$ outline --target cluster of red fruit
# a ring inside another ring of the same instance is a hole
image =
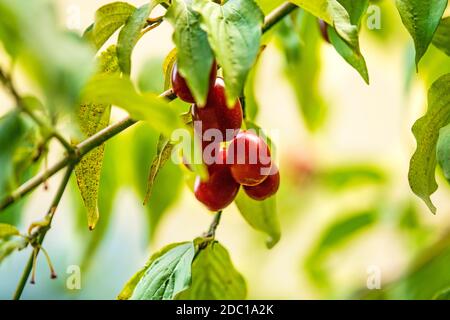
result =
[[[201,121],[201,133],[196,130],[195,135],[201,137],[203,151],[211,144],[217,152],[213,153],[214,162],[207,166],[209,177],[207,181],[203,181],[197,176],[194,188],[196,198],[212,211],[216,211],[226,208],[235,198],[242,184],[247,196],[261,201],[275,194],[279,188],[280,178],[278,169],[271,159],[269,147],[264,140],[253,132],[240,130],[243,119],[242,105],[238,99],[231,109],[226,102],[225,87],[223,79],[217,76],[217,67],[214,62],[211,72],[209,92],[205,106],[197,105],[184,79],[178,71],[176,63],[173,68],[171,81],[174,93],[182,100],[192,104],[192,116],[194,121]],[[221,131],[222,141],[205,142],[204,133],[212,128]]]

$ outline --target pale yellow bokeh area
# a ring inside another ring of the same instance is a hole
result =
[[[409,160],[415,148],[415,141],[410,129],[415,120],[424,113],[426,105],[426,87],[419,81],[415,81],[410,95],[404,94],[405,62],[405,46],[410,39],[396,16],[399,31],[395,39],[385,42],[375,40],[372,34],[379,31],[365,28],[361,36],[361,47],[367,62],[372,83],[368,87],[361,78],[336,52],[331,46],[323,45],[322,57],[321,91],[329,108],[329,116],[326,124],[315,136],[307,132],[300,116],[294,94],[282,71],[282,57],[275,45],[270,44],[263,54],[256,89],[261,109],[257,122],[262,128],[279,131],[278,153],[282,175],[296,161],[310,161],[318,166],[330,166],[346,163],[375,163],[387,169],[390,175],[389,189],[381,195],[380,201],[399,201],[412,197],[407,178]],[[372,192],[364,191],[335,195],[314,193],[312,197],[302,196],[289,201],[296,205],[283,206],[293,211],[279,213],[282,231],[281,241],[271,251],[265,248],[265,236],[252,229],[242,218],[234,205],[226,209],[216,237],[229,251],[235,266],[246,278],[249,292],[248,299],[301,299],[345,297],[352,289],[365,288],[368,268],[374,265],[382,270],[382,284],[403,273],[414,253],[394,228],[384,224],[367,233],[341,250],[334,252],[327,263],[334,288],[332,296],[326,296],[310,282],[303,269],[303,260],[323,230],[338,213],[366,207],[373,198]],[[185,186],[182,197],[162,219],[151,247],[145,245],[146,224],[140,199],[130,190],[123,189],[116,201],[113,227],[99,250],[98,263],[94,263],[92,272],[83,279],[82,291],[66,291],[62,298],[114,298],[127,278],[139,269],[151,252],[171,242],[190,240],[200,235],[207,229],[212,217]],[[78,265],[76,242],[83,242],[82,238],[73,234],[74,217],[70,199],[65,196],[45,243],[51,255],[58,258],[56,264],[61,279],[56,286],[48,279],[43,257],[40,261],[38,284],[25,290],[25,297],[58,298],[59,291],[52,286],[64,291],[65,271],[68,265]],[[171,26],[165,21],[161,26],[145,35],[133,52],[132,76],[152,57],[164,57],[174,46],[171,40]],[[418,199],[421,222],[434,230],[436,237],[450,226],[450,190],[439,177],[440,188],[432,198],[439,209],[434,217]],[[80,14],[79,26],[81,31],[92,22],[95,10],[109,0],[57,0],[62,25],[77,25],[76,14]],[[0,298],[8,297],[18,279],[28,252],[7,259],[0,268]],[[22,227],[41,217],[47,208],[61,175],[49,180],[50,191],[36,190],[26,208],[25,217]],[[55,161],[63,151],[53,144],[57,151],[52,152],[50,161]],[[113,122],[124,116],[123,111],[114,110]],[[128,1],[137,6],[147,1]]]

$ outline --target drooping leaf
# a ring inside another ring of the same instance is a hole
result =
[[[450,125],[448,125],[440,129],[439,136],[436,149],[437,151],[437,160],[439,164],[443,171],[445,177],[450,183]]]
[[[1,223],[0,224],[0,238],[5,238],[10,236],[19,235],[19,230],[14,226],[9,224]]]
[[[97,49],[100,49],[103,45],[119,28],[123,26],[129,17],[135,12],[136,8],[130,4],[125,2],[112,2],[101,7],[96,11],[95,16],[95,21],[92,27],[92,34],[91,39],[95,45]]]
[[[131,71],[131,55],[134,48],[141,36],[141,32],[144,27],[151,12],[162,0],[151,0],[149,3],[145,4],[134,11],[131,15],[127,20],[124,26],[121,30],[119,34],[117,45],[117,55],[119,60],[119,64],[121,69],[124,73],[129,75]]]
[[[186,300],[244,300],[247,292],[245,280],[235,268],[226,249],[219,242],[212,242],[199,252],[192,265],[192,284],[188,289],[177,296],[177,299]]]
[[[323,231],[318,240],[313,246],[305,261],[305,268],[311,278],[316,284],[327,285],[329,276],[324,269],[325,268],[324,261],[330,252],[349,241],[375,223],[376,219],[376,210],[372,209],[352,213],[343,218],[333,222]]]
[[[156,232],[160,220],[164,213],[178,200],[181,190],[183,182],[183,176],[179,166],[171,161],[169,150],[163,147],[172,145],[158,133],[150,129],[147,125],[143,124],[138,126],[133,133],[131,151],[133,163],[133,185],[136,189],[138,197],[143,200],[148,200],[144,204],[148,220],[148,239],[152,239]],[[164,148],[166,151],[162,152]]]
[[[447,6],[448,0],[396,0],[396,4],[403,23],[407,29],[414,41],[416,50],[416,65],[417,65],[427,50],[432,41],[433,37],[440,22],[442,16]]]
[[[446,55],[450,56],[450,17],[445,17],[447,18],[442,19],[437,29],[432,41],[433,45],[435,46],[445,53]]]
[[[257,201],[248,197],[243,190],[240,190],[235,200],[235,202],[240,212],[246,221],[255,229],[266,233],[269,237],[266,243],[267,247],[270,248],[274,247],[280,239],[281,235],[280,227],[276,211],[276,204],[275,197],[273,196],[263,201]]]
[[[262,33],[261,29],[263,22],[264,16],[257,4],[252,0],[229,0],[225,4],[221,5],[205,0],[195,0],[195,10],[201,14],[202,28],[207,31],[209,41],[218,62],[223,69],[224,78],[227,88],[226,92],[228,105],[233,105],[236,100],[243,92],[245,82],[249,72],[256,60],[259,50],[261,37]]]
[[[78,186],[74,183],[72,192],[76,206],[77,218],[77,230],[83,240],[83,246],[80,261],[80,268],[86,272],[95,264],[96,259],[96,255],[103,242],[111,224],[113,216],[115,202],[119,189],[127,182],[125,178],[127,174],[123,167],[129,167],[129,162],[123,155],[123,146],[127,144],[129,138],[125,135],[120,135],[115,139],[109,140],[105,149],[103,162],[101,170],[100,182],[98,196],[98,208],[102,218],[98,220],[95,228],[95,232],[88,232],[86,229],[86,210],[81,195],[78,194]],[[120,153],[121,157],[117,156]]]
[[[428,109],[426,114],[415,123],[412,129],[417,142],[417,148],[411,159],[410,164],[408,177],[410,186],[413,192],[422,199],[433,213],[437,211],[430,198],[430,197],[437,189],[437,184],[435,180],[435,171],[437,162],[436,157],[436,146],[439,135],[439,130],[450,122],[450,73],[438,79],[430,88],[428,94]]]
[[[320,128],[323,124],[326,118],[327,112],[327,107],[323,100],[319,87],[321,70],[320,47],[322,40],[320,36],[316,18],[310,14],[303,11],[293,18],[290,17],[279,23],[278,32],[277,34],[281,48],[285,58],[284,68],[286,76],[290,82],[296,96],[299,110],[304,120],[306,127],[313,132]]]
[[[99,187],[104,154],[104,143],[85,155],[75,167],[75,174],[77,179],[77,183],[87,212],[87,217],[89,229],[94,229],[99,219],[98,200]],[[106,127],[109,123],[111,105],[105,104],[91,103],[89,101],[80,105],[77,115],[80,129],[82,135],[81,139],[85,139],[93,135]],[[111,74],[118,73],[119,69],[115,46],[113,45],[103,52],[99,59],[99,74]]]
[[[190,242],[182,242],[170,244],[166,246],[159,251],[152,254],[148,261],[146,262],[145,266],[132,276],[127,282],[122,290],[119,294],[117,298],[119,300],[126,300],[130,299],[137,285],[147,270],[153,263],[154,261],[162,256],[172,249],[181,245],[187,244]]]
[[[164,82],[164,90],[168,90],[171,86],[171,76],[173,67],[177,59],[177,51],[175,47],[173,50],[171,50],[164,60],[163,66]]]
[[[151,262],[139,281],[138,281],[130,298],[132,300],[162,300],[173,299],[179,293],[186,289],[190,285],[191,279],[191,266],[196,251],[193,242],[180,244],[172,248]],[[135,283],[136,279],[131,282]],[[132,283],[130,287],[134,285]]]
[[[334,28],[328,27],[329,38],[338,53],[352,66],[359,72],[367,84],[369,83],[369,77],[365,60],[360,50],[359,41],[359,36],[358,36],[361,19],[368,6],[368,0],[357,1],[337,0],[330,0],[330,5],[333,18]]]
[[[173,40],[177,48],[177,65],[180,73],[186,80],[188,86],[196,101],[200,105],[204,105],[208,94],[211,70],[214,58],[208,39],[206,32],[200,26],[200,14],[193,10],[191,1],[179,0],[173,0],[165,16],[172,25],[174,29]]]
[[[314,259],[321,257],[332,249],[341,244],[342,242],[347,240],[357,232],[361,231],[364,228],[373,224],[376,220],[376,210],[367,210],[350,214],[346,217],[334,222],[323,232],[313,250],[310,257],[314,257]]]
[[[330,11],[328,7],[328,0],[293,0],[289,1],[295,4],[309,12],[315,16],[323,20],[329,24],[329,25],[333,25],[333,19],[330,13]]]
[[[256,64],[251,70],[248,76],[244,89],[244,100],[243,107],[245,107],[245,118],[250,120],[254,120],[258,114],[259,110],[259,105],[255,87],[257,78],[256,74],[257,72],[259,63]]]
[[[172,151],[173,150],[173,146],[168,139],[163,136],[160,136],[157,147],[157,153],[152,162],[148,178],[148,182],[146,194],[144,202],[144,205],[147,204],[152,192],[153,185],[158,173],[165,164],[169,159]]]
[[[134,119],[147,121],[154,129],[170,137],[174,130],[181,128],[184,126],[177,113],[168,102],[154,94],[150,93],[141,94],[137,93],[132,83],[129,79],[116,76],[100,75],[93,78],[86,86],[84,90],[84,99],[88,101],[95,101],[95,103],[108,104],[112,104],[127,110]]]
[[[0,0],[0,41],[5,47],[11,58],[21,69],[34,86],[34,90],[45,99],[44,103],[54,114],[64,112],[73,112],[73,107],[78,102],[80,91],[93,71],[93,57],[94,53],[89,46],[79,36],[61,29],[57,19],[55,7],[51,1],[18,1]]]

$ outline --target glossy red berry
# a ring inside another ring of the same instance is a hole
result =
[[[240,131],[232,141],[229,146],[227,154],[227,162],[230,166],[231,173],[236,182],[243,185],[250,186],[258,185],[266,179],[270,172],[271,166],[272,165],[269,147],[264,140],[251,131]]]
[[[182,100],[189,103],[195,103],[195,100],[189,88],[185,79],[179,72],[177,63],[175,62],[172,69],[171,80],[172,88],[174,93]],[[212,87],[216,78],[217,74],[217,66],[214,61],[210,74],[210,87]]]
[[[206,105],[204,107],[200,107],[194,104],[192,108],[193,121],[201,121],[201,133],[204,141],[212,141],[207,136],[215,135],[215,132],[210,129],[218,129],[217,133],[220,133],[222,137],[221,141],[228,141],[234,138],[242,124],[243,114],[241,103],[238,99],[233,107],[229,108],[226,103],[225,86],[224,80],[221,78],[217,78],[214,85],[211,89],[209,93]],[[201,134],[198,131],[197,134]]]
[[[322,37],[326,42],[330,43],[330,40],[328,30],[328,25],[324,20],[320,19],[318,21],[319,27]]]
[[[244,186],[244,189],[247,195],[253,199],[260,201],[264,200],[274,195],[278,190],[280,182],[280,175],[277,167],[274,164],[271,169],[274,172],[266,178],[263,182],[255,186]]]
[[[217,162],[208,166],[209,177],[207,181],[203,181],[197,176],[194,187],[194,191],[195,197],[211,211],[218,211],[223,209],[233,202],[239,190],[240,185],[235,181],[231,175],[229,166],[226,163],[226,149],[222,148],[216,156]]]

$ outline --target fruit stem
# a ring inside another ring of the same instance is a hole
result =
[[[210,238],[214,238],[215,236],[216,230],[220,222],[222,213],[222,209],[215,214],[212,222],[207,233],[206,232],[205,237]]]

